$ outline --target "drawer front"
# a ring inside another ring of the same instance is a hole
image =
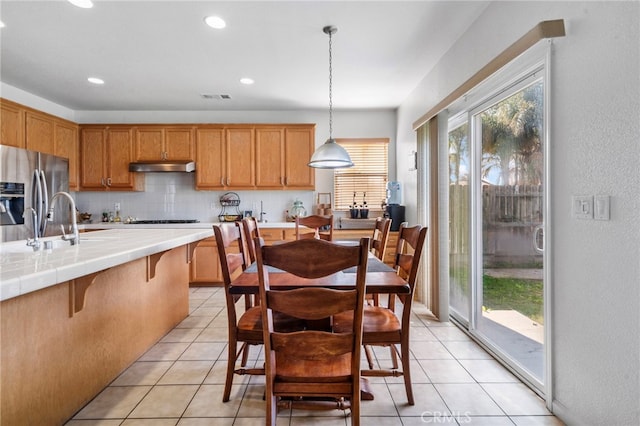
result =
[[[284,234],[284,229],[280,228],[260,228],[260,236],[264,239],[265,243],[268,243],[285,239]],[[295,237],[295,231],[294,234]]]

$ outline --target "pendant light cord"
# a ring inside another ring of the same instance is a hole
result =
[[[329,37],[329,138],[332,139],[332,81],[332,31],[328,31]]]

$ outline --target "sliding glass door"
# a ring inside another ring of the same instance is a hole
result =
[[[459,114],[449,122],[449,294],[451,315],[497,356],[538,389],[543,389],[545,360],[544,341],[544,192],[547,185],[545,173],[544,128],[545,88],[543,74],[541,68],[504,88],[489,94],[470,109]]]

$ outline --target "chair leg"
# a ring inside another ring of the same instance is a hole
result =
[[[365,353],[369,368],[371,371],[374,367],[373,360],[373,356],[371,351],[371,347],[367,345],[364,345]]]
[[[276,426],[277,411],[277,397],[272,395],[268,398],[266,406],[266,426]]]
[[[401,344],[401,356],[403,376],[407,396],[408,404],[410,405],[414,405],[414,399],[412,389],[412,384],[410,370],[410,353],[408,344]]]
[[[243,349],[242,351],[242,355],[241,366],[244,367],[245,367],[248,361],[249,353],[249,349],[251,345],[247,344],[245,344]]]
[[[225,382],[225,386],[223,396],[223,402],[228,402],[230,399],[230,394],[233,381],[236,359],[237,361],[237,342],[235,339],[231,339],[228,345],[228,356],[226,378]]]
[[[395,346],[393,344],[389,346],[391,355],[392,364],[392,368],[394,369],[398,369],[397,350]]]
[[[360,426],[360,390],[358,389],[356,395],[352,395],[350,403],[351,419],[351,426]]]
[[[373,303],[374,306],[379,306],[379,294],[376,293],[372,295]]]

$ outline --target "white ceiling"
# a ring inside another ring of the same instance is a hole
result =
[[[2,82],[75,110],[290,110],[328,108],[328,37],[321,29],[327,25],[337,26],[338,31],[333,37],[333,101],[335,109],[396,108],[487,5],[484,1],[135,1],[95,0],[92,9],[80,9],[63,0],[35,1],[1,0],[0,19],[6,26],[0,30],[0,78]],[[221,31],[205,26],[203,19],[210,14],[224,18],[228,26]],[[204,100],[201,94],[229,94],[231,100]],[[104,86],[94,86],[86,81],[90,75],[106,80]],[[247,87],[239,83],[240,77],[252,77],[256,83]]]

